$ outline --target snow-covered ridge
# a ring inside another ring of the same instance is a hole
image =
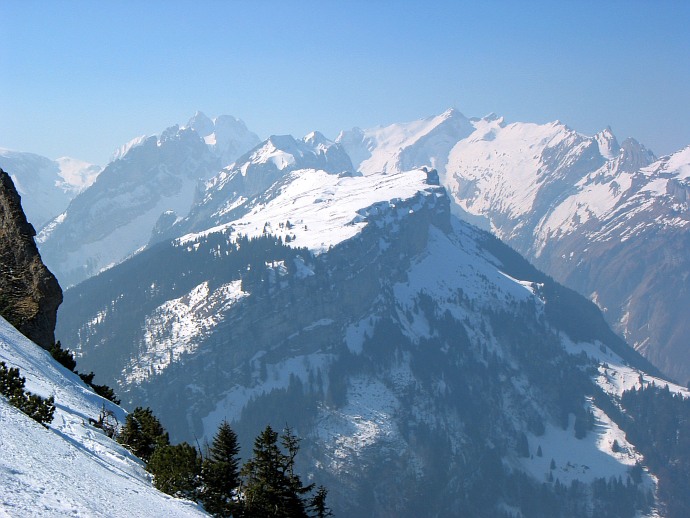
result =
[[[448,151],[459,140],[467,136],[473,129],[471,121],[455,109],[452,108],[439,115],[416,121],[363,130],[359,128],[341,132],[336,141],[346,149],[358,171],[367,174],[382,172],[397,172],[424,166],[436,168],[443,174]]]
[[[350,159],[341,147],[317,132],[312,132],[300,140],[288,135],[273,135],[261,144],[238,159],[207,182],[205,186],[206,191],[203,196],[205,204],[214,197],[235,197],[238,193],[247,198],[261,193],[288,172],[297,169],[319,169],[336,174],[354,170]],[[229,188],[238,189],[228,192]],[[241,181],[237,176],[242,175]]]
[[[115,161],[123,158],[131,149],[140,145],[148,138],[145,134],[132,139],[123,145],[118,147],[113,153],[110,159],[110,163]]]
[[[182,126],[173,126],[173,133],[181,130],[190,129],[194,131],[220,160],[222,166],[226,166],[243,153],[257,145],[260,141],[257,135],[250,131],[242,120],[229,115],[221,115],[212,119],[199,111]],[[136,137],[115,150],[111,157],[111,162],[124,158],[132,149],[141,145],[148,139],[154,137],[159,141],[170,134],[170,127],[159,135],[144,135]]]
[[[121,424],[124,420],[124,411],[91,391],[79,378],[54,362],[48,353],[25,338],[0,317],[0,360],[13,367],[19,367],[22,376],[26,377],[26,389],[42,396],[55,398],[56,412],[49,429],[43,427],[0,398],[0,443],[2,447],[0,458],[0,512],[4,516],[154,516],[201,516],[206,515],[193,503],[174,499],[155,490],[141,463],[126,450],[90,424],[88,419],[97,419],[103,408],[113,412]]]
[[[308,248],[317,254],[358,234],[367,223],[369,216],[379,212],[382,204],[387,208],[395,209],[397,202],[418,198],[418,204],[403,210],[412,211],[420,208],[428,201],[433,203],[436,197],[445,197],[444,189],[427,183],[428,172],[422,170],[364,176],[334,175],[322,170],[304,169],[294,171],[281,183],[272,196],[256,204],[246,214],[230,223],[223,224],[201,232],[188,234],[177,240],[181,246],[209,233],[229,230],[252,238],[267,233],[279,236],[292,246]],[[391,218],[396,213],[392,209]]]

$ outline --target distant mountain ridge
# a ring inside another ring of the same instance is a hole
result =
[[[92,186],[76,197],[63,213],[44,226],[37,237],[45,262],[66,286],[72,285],[118,262],[147,244],[160,217],[166,212],[181,217],[186,215],[193,202],[199,183],[218,171],[226,161],[258,143],[258,137],[247,129],[242,122],[227,116],[213,120],[198,112],[185,127],[173,126],[156,136],[135,139],[120,149],[115,155],[115,160],[106,166]],[[199,128],[204,135],[199,134],[193,127]]]
[[[690,325],[682,309],[689,303],[688,221],[687,188],[690,164],[688,148],[660,159],[631,137],[619,144],[609,127],[593,137],[579,134],[558,121],[550,124],[508,123],[493,114],[482,119],[468,119],[451,109],[438,117],[366,130],[356,129],[342,133],[338,138],[353,158],[355,168],[367,175],[377,170],[398,171],[410,166],[435,165],[454,200],[456,214],[495,233],[546,272],[597,302],[617,331],[668,374],[684,382],[690,380],[690,362],[686,339]]]
[[[681,381],[690,379],[690,364],[685,337],[690,328],[680,308],[690,301],[674,279],[686,284],[690,267],[685,258],[686,192],[688,158],[686,149],[660,159],[631,137],[620,143],[609,127],[594,136],[582,135],[558,121],[550,124],[508,123],[494,114],[481,118],[467,118],[454,108],[422,120],[375,128],[344,131],[332,143],[316,132],[310,138],[320,140],[324,147],[288,136],[273,136],[252,160],[239,156],[241,150],[251,153],[259,141],[240,120],[225,116],[212,120],[198,112],[184,128],[170,129],[154,139],[141,137],[123,146],[106,170],[112,179],[93,186],[41,231],[38,240],[46,261],[65,285],[72,285],[120,261],[149,244],[199,229],[213,212],[217,224],[227,223],[243,210],[251,195],[294,168],[292,155],[315,158],[299,166],[369,175],[379,172],[398,172],[426,166],[435,168],[453,198],[453,213],[498,235],[555,278],[589,297],[599,305],[615,329],[663,370]],[[245,175],[230,160],[264,170],[263,175]],[[215,190],[206,181],[223,183],[223,194],[208,195]],[[157,149],[163,142],[167,151],[178,145],[175,154]],[[194,205],[195,196],[209,197]],[[115,197],[121,200],[116,205],[107,201]],[[186,131],[192,139],[179,138]]]
[[[63,212],[73,197],[90,186],[101,171],[101,167],[69,157],[64,157],[53,160],[31,153],[0,149],[0,167],[9,172],[18,191],[23,198],[23,204],[28,220],[39,230],[46,222]]]

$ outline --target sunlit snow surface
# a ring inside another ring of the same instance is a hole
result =
[[[113,517],[118,516],[203,516],[203,512],[194,504],[164,495],[153,488],[141,462],[89,423],[89,418],[97,419],[103,407],[113,411],[121,423],[124,419],[124,411],[93,393],[76,376],[52,361],[48,353],[25,338],[0,317],[0,360],[12,367],[18,367],[26,380],[26,389],[45,397],[54,396],[56,404],[55,417],[48,430],[32,420],[0,398],[0,516],[22,517],[41,516]]]
[[[219,287],[211,292],[207,281],[201,284],[182,297],[168,301],[156,308],[146,320],[144,326],[145,332],[144,341],[138,354],[124,371],[124,384],[139,383],[149,376],[159,372],[178,360],[184,353],[192,353],[197,349],[199,339],[209,334],[222,317],[223,312],[247,294],[241,290],[241,281],[237,280]]]
[[[419,193],[424,196],[441,195],[438,187],[426,184],[426,172],[419,170],[390,174],[378,174],[365,177],[359,176],[354,177],[331,174],[320,170],[304,169],[293,171],[275,196],[252,208],[249,213],[231,223],[212,228],[200,233],[188,234],[177,241],[181,244],[187,244],[201,236],[216,232],[232,229],[235,233],[253,237],[267,233],[283,237],[291,236],[291,246],[308,248],[317,254],[326,251],[331,247],[356,235],[367,223],[367,215],[382,210],[375,205],[380,202],[393,209],[400,200],[412,198]]]
[[[444,184],[463,212],[474,216],[509,219],[510,224],[494,224],[493,231],[503,238],[513,237],[533,217],[536,237],[535,254],[539,255],[549,241],[576,232],[591,219],[595,219],[601,229],[591,237],[601,240],[618,239],[624,241],[655,226],[686,227],[689,221],[687,195],[676,200],[671,193],[671,181],[686,181],[690,175],[690,147],[658,160],[643,146],[631,139],[619,145],[609,128],[592,137],[579,134],[558,121],[546,124],[508,123],[494,115],[479,119],[467,119],[453,109],[440,115],[416,121],[362,130],[357,129],[342,133],[337,139],[349,152],[357,169],[367,175],[381,171],[394,172],[425,165],[437,168]],[[657,211],[646,223],[630,222],[636,215],[652,211]]]

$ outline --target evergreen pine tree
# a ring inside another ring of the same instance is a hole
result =
[[[238,455],[239,449],[237,436],[228,423],[223,420],[209,448],[207,458],[203,460],[202,471],[202,479],[204,487],[201,499],[207,511],[216,516],[232,516],[234,511],[238,509],[238,503],[232,499],[240,484]]]
[[[171,495],[192,499],[196,498],[196,491],[199,485],[199,476],[201,465],[196,449],[184,441],[183,443],[176,445],[161,445],[157,447],[151,456],[146,468],[149,472],[153,474],[155,487],[164,492]]]
[[[5,362],[0,362],[0,394],[6,397],[11,404],[36,421],[45,426],[52,421],[55,409],[54,400],[52,396],[46,399],[25,390],[25,378],[21,376],[18,368],[8,368]]]
[[[50,351],[49,351],[54,359],[73,373],[76,367],[76,362],[73,353],[68,349],[63,349],[59,340],[51,347]]]
[[[268,425],[263,432],[255,439],[252,458],[243,467],[242,472],[246,481],[243,489],[245,501],[245,516],[252,517],[279,517],[290,518],[307,517],[306,507],[302,495],[311,488],[302,488],[299,478],[293,471],[294,457],[298,448],[298,440],[288,431],[282,438],[282,442],[286,447],[288,451],[287,455],[282,452],[278,444],[278,434]]]
[[[299,448],[300,439],[294,434],[289,426],[286,426],[281,437],[281,443],[286,453],[284,471],[288,482],[289,494],[297,497],[294,501],[300,503],[299,507],[295,507],[296,512],[304,508],[305,504],[305,495],[313,490],[314,484],[303,486],[300,478],[295,472],[295,461]],[[292,496],[289,502],[293,502]]]
[[[168,435],[158,419],[154,416],[150,408],[137,407],[133,412],[127,415],[125,423],[118,438],[119,442],[127,447],[138,457],[146,461],[150,459],[156,447],[169,444],[169,440]]]
[[[309,509],[313,514],[314,518],[325,518],[329,516],[333,516],[331,509],[326,506],[326,499],[328,491],[324,486],[319,486],[315,494],[312,498],[310,502]]]

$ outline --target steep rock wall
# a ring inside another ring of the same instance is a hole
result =
[[[49,348],[55,341],[54,332],[58,307],[62,301],[62,291],[56,279],[43,263],[34,240],[36,233],[33,227],[27,220],[21,206],[21,199],[9,175],[0,168],[0,314],[19,330],[23,334],[42,347]]]

